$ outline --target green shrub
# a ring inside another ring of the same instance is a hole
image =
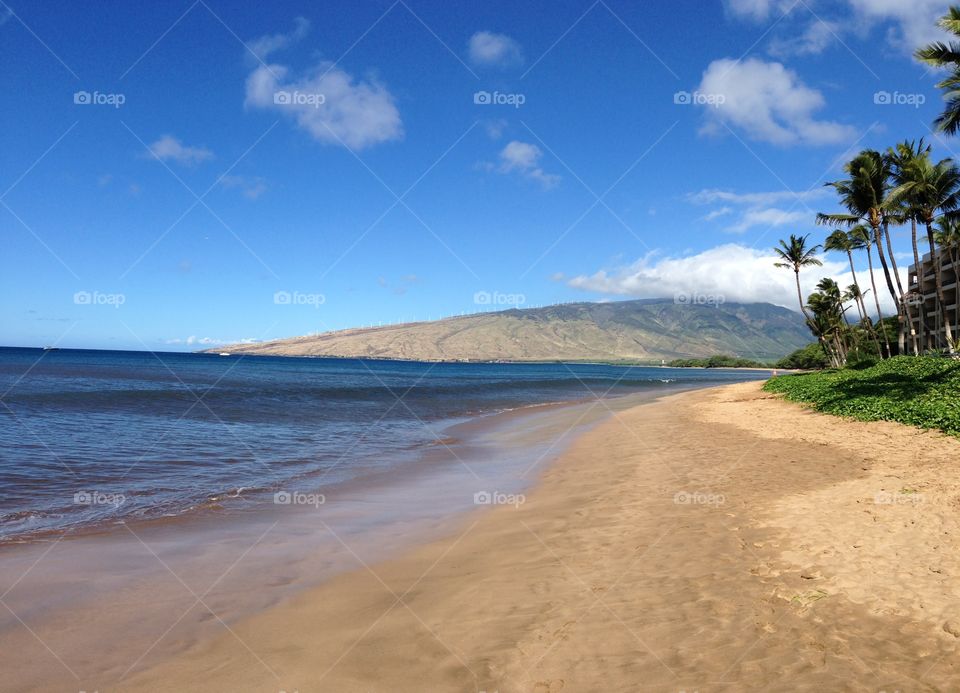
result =
[[[829,360],[822,348],[818,343],[814,342],[796,351],[785,357],[776,363],[776,367],[786,369],[817,370],[825,368],[829,366]]]
[[[807,403],[818,411],[865,420],[888,420],[925,428],[935,428],[960,437],[960,361],[936,357],[898,356],[870,366],[781,376],[770,379],[764,386],[765,391],[782,393],[790,400]]]
[[[717,368],[770,368],[769,364],[729,355],[716,355],[706,358],[675,359],[666,364],[671,367],[694,367]]]

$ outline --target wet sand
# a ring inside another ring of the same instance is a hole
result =
[[[233,626],[176,658],[126,679],[123,690],[537,691],[820,690],[950,690],[960,685],[956,654],[960,630],[953,609],[960,603],[959,484],[947,473],[960,452],[960,441],[894,424],[850,422],[819,415],[762,394],[757,383],[680,394],[620,413],[579,438],[523,503],[473,514],[455,533],[394,560],[366,565]]]
[[[409,462],[347,482],[322,486],[323,504],[310,505],[310,494],[302,494],[303,504],[273,505],[271,497],[235,498],[222,507],[172,518],[143,521],[67,535],[56,534],[23,544],[0,544],[0,666],[3,691],[52,690],[111,690],[137,672],[166,661],[223,632],[234,623],[269,608],[336,575],[356,569],[359,560],[374,564],[449,534],[475,506],[475,493],[521,494],[576,436],[616,411],[663,394],[659,388],[606,401],[533,406],[473,419],[436,432],[438,441]]]

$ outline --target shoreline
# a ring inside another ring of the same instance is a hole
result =
[[[4,668],[17,673],[6,680],[11,691],[74,685],[73,671],[92,689],[112,688],[131,664],[132,672],[171,659],[195,645],[214,638],[223,625],[246,619],[354,569],[357,558],[372,563],[388,560],[436,540],[477,512],[476,492],[515,496],[524,492],[576,436],[617,411],[685,388],[673,385],[604,400],[536,404],[471,418],[437,432],[441,438],[412,463],[320,490],[327,496],[317,508],[262,504],[232,511],[212,511],[135,522],[0,546],[0,582],[15,586],[23,575],[31,575],[6,599],[13,611],[0,616],[0,652],[30,651],[26,662],[4,661]],[[63,666],[41,648],[34,634],[55,651]],[[31,632],[17,626],[20,618],[30,624]]]
[[[434,433],[436,438],[420,445],[399,450],[397,459],[408,458],[404,461],[367,471],[361,475],[340,480],[330,477],[331,469],[318,470],[292,479],[283,489],[298,492],[352,493],[410,480],[443,463],[464,464],[463,460],[480,439],[495,443],[497,435],[519,425],[525,417],[537,417],[573,407],[584,407],[594,402],[588,396],[580,399],[542,402],[475,414],[465,418],[446,421]],[[189,531],[191,524],[241,519],[250,513],[262,513],[264,507],[269,508],[274,489],[257,487],[229,490],[211,496],[196,505],[173,514],[148,514],[130,517],[105,518],[96,522],[46,528],[0,538],[0,557],[9,549],[47,542],[59,536],[75,539],[90,537],[105,537],[123,530],[124,525],[136,530],[162,526],[181,527]],[[657,398],[673,392],[698,387],[684,384],[669,384],[667,393],[652,389],[624,395],[608,396],[605,401]]]
[[[157,686],[198,689],[214,682],[225,689],[442,690],[558,691],[633,690],[641,683],[652,690],[736,690],[781,684],[848,690],[954,688],[960,681],[956,657],[960,627],[955,605],[960,599],[959,523],[953,511],[960,485],[943,476],[960,442],[894,424],[848,422],[817,414],[760,392],[758,382],[673,394],[616,414],[580,436],[543,476],[524,504],[471,515],[466,530],[380,563],[369,563],[240,622],[225,632],[125,681],[121,690],[155,690]],[[896,445],[906,445],[909,454],[891,460]]]

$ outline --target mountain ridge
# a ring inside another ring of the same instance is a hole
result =
[[[355,328],[249,344],[236,344],[206,351],[267,355],[397,359],[427,361],[658,361],[666,359],[706,357],[720,353],[760,360],[775,360],[810,342],[810,335],[800,316],[792,310],[766,303],[725,303],[703,305],[680,302],[671,298],[558,304],[536,308],[517,308],[387,326]]]

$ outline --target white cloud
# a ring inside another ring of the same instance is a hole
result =
[[[185,165],[192,165],[214,158],[212,150],[202,147],[186,146],[178,139],[170,135],[165,135],[149,146],[149,151],[152,156],[163,161],[173,161]]]
[[[736,17],[759,22],[766,20],[775,14],[778,16],[793,9],[797,5],[796,0],[726,0],[725,4],[728,12]]]
[[[887,39],[891,44],[911,53],[918,47],[931,41],[944,39],[948,36],[936,26],[936,21],[947,12],[949,3],[943,0],[869,0],[848,0],[860,21],[883,23],[888,24]]]
[[[478,31],[470,38],[468,43],[469,57],[472,63],[477,66],[508,67],[516,66],[523,63],[523,54],[519,43],[507,35],[494,33],[487,31]]]
[[[260,66],[247,78],[245,106],[275,111],[292,119],[317,141],[329,144],[341,144],[353,149],[359,149],[387,141],[399,139],[403,134],[401,118],[392,95],[384,86],[374,81],[358,80],[330,62],[323,62],[300,77],[290,75],[287,67],[280,65]]]
[[[271,53],[285,49],[298,42],[309,32],[310,22],[302,17],[296,17],[295,22],[295,28],[291,33],[266,35],[251,41],[246,44],[249,50],[261,61],[265,60]]]
[[[800,4],[794,0],[726,0],[727,12],[735,18],[755,22],[768,22],[780,20],[784,14],[792,15],[785,20],[777,22],[778,34],[771,39],[769,50],[774,56],[802,55],[819,53],[831,44],[837,35],[854,34],[865,40],[874,27],[885,28],[885,38],[889,44],[910,55],[919,46],[935,40],[943,40],[947,35],[936,26],[936,20],[946,14],[949,3],[944,0],[839,0],[830,3],[809,1]],[[805,29],[799,29],[795,24],[802,18],[807,21]]]
[[[225,175],[220,180],[220,185],[226,189],[240,189],[243,194],[250,199],[256,199],[267,190],[266,181],[260,177],[251,177],[235,175]]]
[[[608,271],[602,270],[588,276],[583,275],[572,278],[568,283],[572,287],[608,294],[642,297],[667,297],[679,294],[716,296],[727,302],[769,302],[798,311],[794,273],[772,266],[776,260],[771,250],[759,250],[737,244],[725,244],[689,256],[656,258],[652,253],[627,266]],[[822,277],[832,276],[842,283],[845,271],[849,275],[847,264],[827,260],[823,267],[815,267],[800,275],[805,295],[813,291],[815,285]]]
[[[793,271],[775,267],[776,258],[771,250],[753,248],[738,244],[725,244],[683,257],[657,257],[653,252],[627,266],[574,277],[568,281],[568,286],[598,293],[636,297],[663,298],[681,294],[716,297],[728,302],[754,303],[761,302],[773,303],[799,312]],[[801,289],[805,297],[815,290],[815,286],[823,277],[831,277],[843,288],[853,283],[847,261],[821,256],[824,264],[801,272]],[[895,313],[889,295],[884,289],[882,274],[876,276],[881,293],[881,304],[886,316]],[[869,275],[858,265],[858,276],[863,291],[869,290]],[[849,314],[854,320],[856,312],[851,305]],[[870,295],[867,302],[873,304]]]
[[[723,96],[712,104],[699,103],[709,118],[702,131],[715,134],[726,132],[725,126],[740,129],[748,138],[780,145],[811,144],[834,144],[854,139],[857,133],[854,128],[831,121],[814,119],[813,114],[825,106],[825,100],[820,92],[803,84],[795,73],[776,62],[768,62],[755,58],[738,61],[729,58],[713,61],[705,71],[698,89],[701,94]]]
[[[540,148],[533,144],[514,140],[508,143],[499,153],[500,163],[496,170],[504,174],[516,172],[525,177],[539,183],[546,189],[553,187],[558,184],[561,178],[557,175],[546,173],[539,164],[543,154]]]
[[[501,152],[500,156],[506,166],[506,170],[511,170],[515,168],[526,169],[534,167],[542,156],[542,151],[535,145],[518,141],[510,141]]]

